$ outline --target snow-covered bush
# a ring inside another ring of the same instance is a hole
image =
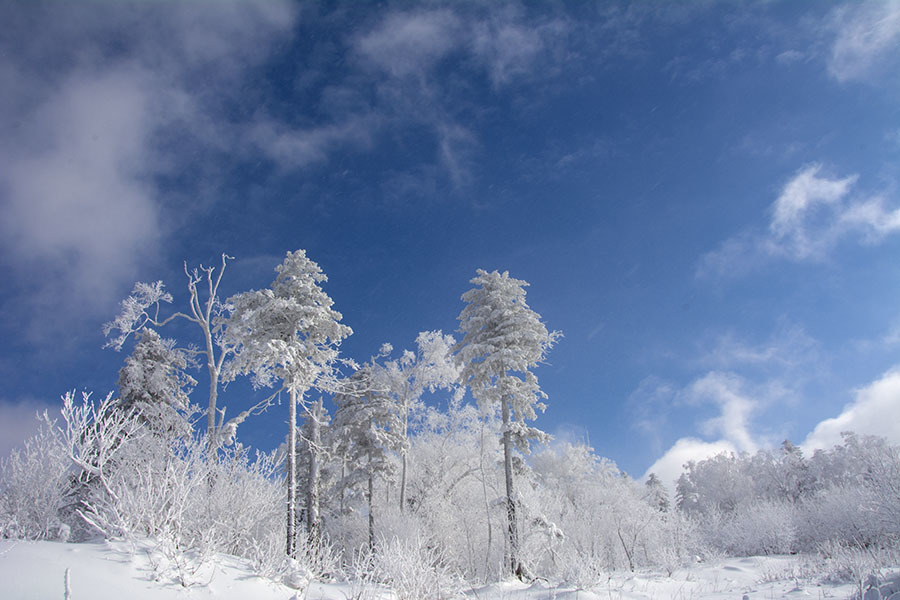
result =
[[[63,397],[62,426],[57,428],[45,416],[39,432],[2,463],[0,491],[0,536],[34,539],[66,539],[69,531],[87,528],[108,537],[147,538],[157,541],[157,554],[171,565],[184,564],[184,555],[199,565],[216,551],[253,559],[262,570],[278,571],[283,565],[283,532],[279,552],[272,551],[274,532],[282,531],[284,491],[277,474],[278,466],[274,454],[252,456],[240,444],[220,453],[216,461],[210,463],[204,438],[157,436],[149,432],[142,416],[126,410],[110,396],[96,403],[85,393],[79,402],[71,392]]]
[[[716,536],[722,549],[730,554],[737,555],[764,555],[789,553],[795,549],[796,535],[796,527],[794,521],[794,506],[784,502],[763,500],[740,505],[731,515],[725,517]]]
[[[819,491],[815,496],[806,500],[800,505],[797,516],[800,549],[807,551],[814,551],[822,544],[833,542],[851,543],[860,546],[869,546],[875,544],[885,536],[874,508],[875,500],[871,491],[857,485],[836,485]]]
[[[40,418],[41,423],[38,432],[26,441],[23,448],[13,450],[11,454],[0,461],[0,538],[15,538],[39,540],[50,539],[66,540],[69,536],[70,526],[63,522],[70,476],[70,462],[66,454],[65,447],[54,422],[50,420],[45,412]]]
[[[878,583],[883,580],[886,568],[890,566],[896,566],[899,556],[895,549],[879,546],[867,548],[851,542],[839,541],[829,541],[819,546],[819,554],[824,559],[827,579],[837,582],[850,582],[856,587],[857,597],[862,599],[867,588],[878,587]]]
[[[379,540],[373,556],[373,568],[377,578],[395,592],[399,600],[417,600],[425,598],[436,600],[451,598],[459,596],[462,588],[461,580],[442,554],[440,547],[420,536],[403,539],[397,537]]]

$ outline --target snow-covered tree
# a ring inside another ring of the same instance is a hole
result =
[[[408,441],[411,415],[423,409],[422,396],[426,390],[433,393],[438,389],[451,389],[457,384],[459,377],[458,365],[453,361],[452,349],[455,344],[454,338],[439,331],[427,331],[419,333],[416,339],[417,349],[415,353],[405,349],[400,358],[385,362],[384,369],[389,392],[394,397],[401,424],[400,436]],[[401,447],[401,466],[399,500],[400,511],[405,511],[406,500],[408,461],[408,442]]]
[[[668,512],[670,504],[667,490],[661,481],[655,473],[650,473],[645,483],[646,489],[646,499],[649,505],[661,512]]]
[[[366,484],[366,499],[368,506],[368,534],[370,548],[375,546],[374,499],[374,485],[376,478],[387,479],[393,476],[396,468],[394,457],[408,442],[402,435],[402,426],[395,401],[387,392],[384,368],[373,359],[351,375],[342,386],[342,391],[334,397],[337,408],[331,429],[335,437],[336,452],[345,460],[348,467],[342,487],[358,489],[361,485]]]
[[[510,277],[508,272],[488,272],[480,269],[471,281],[476,287],[463,294],[462,299],[466,304],[458,318],[463,339],[456,347],[456,359],[461,368],[461,381],[469,386],[483,410],[500,408],[503,431],[502,438],[506,487],[508,559],[510,574],[519,571],[516,501],[513,477],[513,444],[523,451],[528,451],[529,439],[546,440],[549,436],[525,423],[536,418],[536,410],[544,410],[545,406],[541,400],[547,398],[532,370],[542,361],[561,333],[548,331],[540,316],[528,306],[525,299],[527,283]]]
[[[503,481],[501,448],[499,444],[486,444],[485,439],[494,440],[500,437],[499,420],[492,415],[481,415],[477,407],[461,402],[461,398],[453,396],[445,412],[429,406],[422,417],[421,429],[411,439],[410,455],[414,458],[416,468],[410,471],[406,518],[413,518],[421,524],[420,532],[430,539],[458,569],[473,579],[487,580],[498,576],[503,558],[502,540],[495,540],[495,532],[500,531],[505,518],[502,500]]]
[[[146,328],[138,332],[138,340],[131,355],[125,359],[125,364],[119,371],[119,401],[123,409],[135,412],[143,423],[155,434],[167,439],[190,435],[192,428],[189,418],[194,411],[190,404],[189,394],[197,382],[184,370],[190,365],[189,356],[183,350],[176,348],[174,340],[162,338],[154,329]]]
[[[276,267],[277,276],[269,289],[241,293],[227,299],[230,315],[222,321],[223,342],[235,352],[225,371],[226,381],[240,375],[251,375],[255,387],[270,387],[278,383],[278,390],[287,390],[289,397],[288,488],[287,513],[287,554],[293,556],[296,548],[297,482],[296,460],[297,434],[297,407],[304,404],[304,395],[311,389],[328,389],[337,363],[341,341],[352,334],[352,329],[341,323],[342,315],[332,308],[334,302],[319,285],[328,279],[318,265],[307,257],[304,250],[288,252],[282,264]]]
[[[235,428],[250,414],[263,408],[264,404],[253,407],[227,422],[223,419],[226,412],[218,407],[218,395],[223,365],[233,351],[233,340],[224,340],[218,326],[226,312],[226,306],[219,300],[218,292],[229,257],[223,253],[220,267],[203,267],[189,269],[186,262],[184,266],[189,296],[187,312],[176,312],[166,316],[160,315],[161,303],[172,304],[173,298],[166,290],[162,281],[151,283],[138,282],[129,296],[121,302],[121,311],[117,317],[103,326],[104,333],[109,338],[105,346],[120,350],[131,335],[136,334],[149,326],[160,328],[176,319],[184,319],[196,325],[201,333],[202,344],[199,348],[192,346],[182,350],[186,353],[202,356],[207,367],[209,378],[207,421],[208,449],[210,457],[214,459],[218,448],[233,441]]]

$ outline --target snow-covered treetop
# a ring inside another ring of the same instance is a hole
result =
[[[386,361],[383,368],[386,388],[397,398],[400,405],[408,409],[420,409],[420,398],[426,390],[432,393],[439,389],[452,389],[459,379],[459,366],[453,361],[452,352],[455,341],[453,337],[439,330],[420,332],[416,338],[417,352],[404,350],[399,358]]]
[[[319,285],[328,280],[318,265],[307,257],[304,250],[288,253],[283,263],[276,268],[277,276],[269,289],[249,291],[232,296],[226,303],[230,309],[230,315],[222,324],[223,335],[227,343],[233,344],[236,350],[234,356],[226,368],[225,379],[229,380],[240,374],[251,375],[255,386],[269,387],[279,379],[285,388],[302,392],[318,384],[322,376],[330,374],[338,356],[338,348],[342,340],[352,334],[352,329],[340,322],[342,314],[332,308],[333,301]]]
[[[509,398],[512,412],[514,433],[530,436],[530,428],[525,428],[523,421],[536,418],[535,409],[545,409],[539,399],[547,396],[539,389],[537,377],[529,371],[545,359],[547,352],[562,335],[559,331],[549,332],[538,314],[529,307],[525,299],[527,282],[510,277],[508,272],[488,271],[480,269],[471,281],[476,287],[462,295],[462,300],[467,303],[458,318],[464,338],[455,348],[457,364],[461,366],[461,380],[470,387],[483,409],[496,404],[504,396]]]
[[[173,297],[166,291],[162,281],[157,281],[153,283],[137,282],[131,294],[121,302],[121,310],[114,320],[103,325],[104,334],[108,336],[115,331],[119,333],[107,341],[104,347],[111,347],[118,351],[122,348],[126,340],[132,333],[142,330],[147,324],[158,324],[159,302],[172,303]]]

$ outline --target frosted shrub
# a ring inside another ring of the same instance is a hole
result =
[[[719,536],[722,549],[733,555],[758,555],[783,554],[791,552],[794,548],[796,537],[796,530],[793,520],[793,511],[791,505],[776,501],[759,501],[738,506],[733,515],[723,521]]]
[[[411,540],[415,540],[423,535],[425,529],[417,516],[412,513],[399,511],[396,506],[385,506],[379,516],[379,520],[376,524],[376,535],[382,539],[395,538],[405,541]]]
[[[22,449],[13,450],[9,457],[0,460],[0,538],[17,538],[39,540],[68,538],[69,526],[61,522],[61,513],[68,501],[66,495],[70,474],[69,463],[64,446],[53,422],[43,413],[39,431],[25,442]]]
[[[592,589],[607,578],[608,569],[605,561],[601,556],[588,554],[578,551],[570,545],[566,545],[560,553],[560,562],[558,574],[563,581],[580,589]]]
[[[798,515],[801,550],[813,551],[822,544],[835,541],[842,541],[859,545],[874,545],[882,536],[882,528],[874,508],[874,499],[870,491],[857,485],[839,485],[821,491],[814,497],[803,503]]]
[[[374,571],[379,580],[393,589],[399,600],[417,600],[425,598],[436,600],[452,598],[460,595],[462,586],[459,577],[445,561],[439,548],[426,542],[422,537],[403,539],[395,537],[388,539],[382,539],[376,549],[373,559]]]
[[[866,548],[850,543],[842,541],[830,541],[820,545],[819,552],[825,561],[827,578],[833,581],[851,583],[856,587],[857,597],[862,598],[867,587],[874,587],[883,577],[885,568],[896,563],[897,557],[896,553],[887,548],[873,547]]]
[[[276,475],[279,465],[275,454],[255,454],[253,460],[247,449],[237,443],[228,450],[220,453],[217,463],[210,468],[210,483],[196,499],[193,518],[205,524],[204,529],[215,531],[217,549],[222,552],[242,556],[253,540],[266,538],[271,530],[283,529],[284,513],[283,509],[284,489]]]
[[[659,514],[659,519],[648,535],[645,548],[648,565],[657,568],[662,568],[669,577],[678,569],[684,567],[692,561],[694,556],[702,553],[701,544],[694,523],[680,512],[668,512]]]

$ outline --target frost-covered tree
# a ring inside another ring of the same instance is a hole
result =
[[[270,387],[278,383],[278,390],[287,390],[289,397],[288,484],[287,515],[287,554],[293,556],[296,548],[297,484],[296,456],[297,438],[297,406],[305,406],[304,396],[311,389],[328,389],[338,360],[340,341],[352,334],[352,329],[341,323],[342,315],[332,308],[333,301],[320,286],[327,278],[318,265],[307,257],[304,250],[288,252],[282,264],[276,267],[277,276],[269,289],[241,293],[227,299],[230,315],[222,321],[223,341],[235,353],[226,368],[225,381],[240,375],[251,375],[255,387]]]
[[[125,359],[125,364],[119,371],[119,402],[123,409],[135,412],[143,423],[156,435],[169,439],[190,435],[192,428],[189,418],[193,411],[189,396],[197,381],[184,370],[190,365],[189,356],[183,350],[176,348],[174,340],[162,338],[154,329],[146,328],[138,332],[138,340],[131,355]]]
[[[664,485],[655,473],[650,473],[645,483],[646,489],[646,499],[649,505],[657,509],[661,512],[667,512],[670,506],[668,493]]]
[[[218,407],[218,395],[223,365],[234,349],[232,340],[224,340],[218,325],[227,312],[225,306],[219,298],[218,292],[229,257],[223,253],[220,267],[203,267],[189,269],[186,262],[184,266],[189,296],[187,312],[176,312],[166,316],[161,315],[161,303],[173,303],[173,296],[166,291],[162,280],[151,283],[138,282],[129,296],[121,302],[121,311],[117,317],[103,326],[104,333],[109,338],[105,346],[120,350],[131,335],[136,334],[149,326],[160,328],[176,319],[183,319],[194,324],[200,330],[202,343],[200,347],[189,346],[183,352],[203,357],[209,377],[207,420],[208,450],[210,457],[214,459],[218,448],[233,441],[235,428],[251,413],[261,409],[264,404],[252,407],[225,423],[225,410]]]
[[[481,415],[477,407],[462,402],[460,397],[452,397],[446,412],[430,406],[422,415],[420,430],[411,439],[410,455],[414,458],[416,467],[410,471],[407,510],[404,516],[421,524],[421,529],[415,533],[430,539],[459,570],[473,579],[487,580],[499,575],[498,567],[503,561],[502,540],[495,540],[495,532],[501,530],[505,517],[503,504],[495,501],[503,495],[502,450],[499,444],[485,444],[485,439],[492,440],[500,437],[499,420],[492,415]]]
[[[347,462],[347,472],[342,483],[342,488],[357,488],[366,485],[365,495],[368,508],[368,537],[370,547],[374,547],[375,538],[374,499],[374,485],[376,478],[389,479],[394,475],[396,467],[394,457],[408,442],[402,435],[402,426],[395,401],[387,391],[384,367],[376,363],[374,358],[350,376],[342,386],[342,391],[334,397],[337,408],[331,429],[335,437],[336,452]]]
[[[510,277],[508,272],[488,272],[480,269],[471,281],[476,287],[463,294],[462,300],[467,303],[458,318],[463,339],[456,347],[456,360],[461,369],[461,381],[468,385],[483,410],[500,410],[503,430],[502,439],[506,489],[508,558],[507,563],[511,574],[520,571],[516,514],[516,499],[513,477],[513,444],[527,453],[530,439],[545,441],[548,435],[527,425],[525,421],[536,419],[536,410],[544,410],[545,406],[541,400],[546,398],[532,370],[542,361],[561,333],[548,331],[540,316],[528,306],[525,299],[527,283]]]
[[[400,436],[406,441],[400,449],[401,463],[399,506],[401,511],[405,510],[407,493],[408,449],[410,418],[413,413],[420,412],[424,406],[422,396],[425,391],[434,392],[438,389],[451,389],[457,384],[459,377],[458,365],[453,361],[452,349],[455,344],[454,338],[439,331],[427,331],[419,333],[416,339],[417,352],[405,350],[400,358],[385,362],[384,369],[389,393],[394,397],[401,425]]]

